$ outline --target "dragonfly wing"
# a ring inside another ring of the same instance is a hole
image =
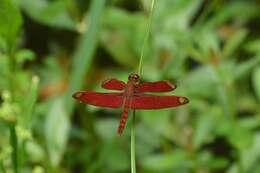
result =
[[[142,94],[144,95],[134,95],[132,98],[131,108],[134,109],[161,109],[166,108],[175,107],[186,104],[190,101],[185,97],[179,96],[164,96],[148,95]]]
[[[177,86],[173,84],[170,81],[164,80],[160,81],[154,82],[145,82],[140,84],[137,89],[138,92],[166,92],[171,91],[175,89],[176,89]]]
[[[102,84],[102,88],[106,89],[115,90],[123,90],[125,88],[126,84],[122,81],[115,79],[107,79],[109,80],[105,80]]]
[[[89,91],[83,91],[73,94],[73,96],[74,98],[84,103],[96,106],[103,107],[114,108],[118,108],[122,106],[123,100],[123,95],[120,93],[101,93]]]

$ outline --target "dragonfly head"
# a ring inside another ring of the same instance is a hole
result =
[[[136,85],[138,85],[140,82],[140,78],[138,74],[132,73],[134,74],[130,74],[128,78],[129,81],[131,81]]]

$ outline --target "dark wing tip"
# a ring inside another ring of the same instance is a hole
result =
[[[176,84],[172,84],[172,88],[175,90],[177,87],[177,85]]]
[[[185,104],[189,103],[189,99],[185,97],[180,97],[179,99],[179,103],[183,105],[184,104]]]
[[[84,93],[80,92],[77,92],[75,93],[71,96],[75,99],[79,99],[82,95]]]
[[[170,82],[171,81],[165,80],[164,81],[172,88],[170,89],[175,90],[177,87],[177,85]]]

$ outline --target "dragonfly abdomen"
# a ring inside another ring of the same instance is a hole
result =
[[[129,107],[126,105],[124,108],[121,118],[120,123],[118,129],[118,134],[122,135],[120,134],[122,134],[125,127],[128,116]]]

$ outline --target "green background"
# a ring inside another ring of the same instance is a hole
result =
[[[100,88],[101,82],[108,78],[115,78],[126,81],[129,74],[138,70],[138,64],[149,19],[151,0],[94,0],[90,1],[78,0],[0,0],[0,168],[0,172],[67,173],[119,173],[130,172],[130,120],[123,135],[119,137],[116,132],[122,110],[104,109],[77,103],[71,96],[75,91],[84,90],[106,91]],[[137,173],[260,173],[260,19],[260,1],[254,0],[156,0],[149,37],[144,51],[143,72],[140,78],[144,81],[170,80],[179,87],[173,92],[165,94],[187,96],[190,100],[190,104],[173,109],[137,111],[136,140]]]

